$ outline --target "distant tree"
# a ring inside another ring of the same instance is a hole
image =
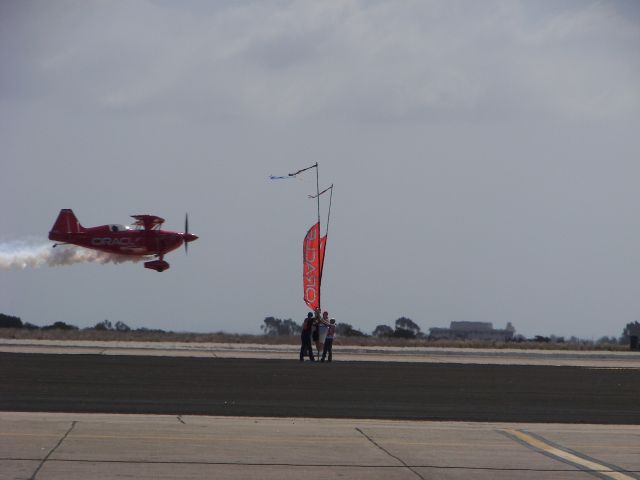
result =
[[[416,338],[416,334],[412,331],[399,328],[396,328],[393,333],[393,337],[395,338],[414,339]]]
[[[394,337],[401,338],[416,338],[422,336],[420,327],[414,322],[410,319],[406,317],[401,317],[396,320],[395,325]]]
[[[121,332],[127,332],[131,331],[131,328],[123,322],[119,321],[117,321],[115,325],[115,330]]]
[[[41,330],[78,330],[78,327],[73,325],[67,324],[66,323],[61,321],[58,321],[53,324],[48,326],[43,326]]]
[[[379,325],[373,330],[372,335],[375,337],[389,337],[393,336],[394,330],[393,328],[387,325]]]
[[[634,322],[629,322],[624,328],[621,336],[618,343],[626,345],[630,343],[630,337],[632,334],[637,335],[640,330],[640,322],[636,321]]]
[[[23,328],[23,322],[19,317],[2,314],[0,312],[0,328]]]
[[[136,332],[149,333],[157,333],[162,334],[167,333],[167,332],[161,329],[151,329],[144,327],[142,327],[135,330]]]
[[[264,324],[259,327],[262,329],[265,335],[274,336],[279,335],[279,331],[281,326],[282,320],[274,317],[266,317],[263,321]]]
[[[270,336],[291,336],[301,334],[301,326],[292,320],[290,319],[283,320],[275,317],[266,317],[263,321],[264,324],[260,327],[264,334]]]
[[[540,336],[542,335],[536,335],[533,340],[533,341],[541,343],[549,343],[551,339],[549,338],[551,337]]]
[[[295,336],[296,335],[300,335],[302,331],[302,327],[294,321],[291,319],[285,319],[283,322],[283,334]]]
[[[617,338],[613,336],[609,337],[607,336],[603,336],[596,341],[596,345],[604,345],[615,344],[619,343]]]
[[[346,337],[362,337],[366,336],[364,333],[356,329],[351,325],[347,323],[336,323],[336,335]]]
[[[35,330],[40,329],[40,327],[36,325],[26,322],[25,324],[24,322],[23,328],[29,330]]]
[[[97,330],[102,331],[113,330],[113,326],[111,322],[107,319],[105,319],[105,320],[95,325],[94,329]]]

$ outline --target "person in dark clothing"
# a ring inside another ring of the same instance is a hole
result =
[[[303,322],[302,327],[301,338],[300,361],[304,361],[304,356],[308,354],[310,361],[315,361],[312,348],[311,341],[311,336],[313,328],[314,322],[314,314],[311,312],[309,312],[306,319]]]
[[[332,348],[333,340],[335,336],[335,331],[336,327],[335,323],[335,319],[331,318],[326,337],[324,344],[323,352],[322,353],[321,362],[324,362],[328,352],[328,361],[331,362],[332,360]]]
[[[319,327],[321,316],[320,310],[318,307],[315,311],[312,334],[312,341],[316,344],[317,352],[317,356],[320,357],[319,334]]]

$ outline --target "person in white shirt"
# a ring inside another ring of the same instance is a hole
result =
[[[330,323],[328,327],[321,359],[321,362],[324,362],[328,352],[328,361],[331,362],[332,360],[332,347],[333,341],[335,337],[335,329],[336,331],[335,319],[331,318]]]
[[[324,347],[325,340],[330,323],[329,319],[329,315],[327,311],[324,311],[321,318],[319,319],[318,326],[318,338],[316,344],[318,355],[323,351]]]

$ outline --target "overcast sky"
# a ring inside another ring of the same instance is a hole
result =
[[[43,243],[60,209],[72,207],[84,226],[129,222],[129,214],[152,213],[166,218],[165,229],[181,231],[188,210],[191,230],[200,236],[185,256],[181,249],[167,256],[172,269],[160,274],[133,263],[114,265],[85,264],[0,271],[0,311],[42,326],[60,320],[86,328],[106,319],[140,327],[184,331],[257,333],[264,316],[302,320],[307,310],[302,300],[302,238],[315,219],[315,175],[280,182],[267,179],[320,162],[320,187],[335,183],[323,284],[323,304],[337,320],[367,331],[407,315],[425,330],[454,321],[488,321],[501,328],[511,321],[518,333],[591,337],[620,334],[626,323],[640,319],[640,6],[634,1],[228,1],[1,1],[0,10],[0,243],[24,240]]]

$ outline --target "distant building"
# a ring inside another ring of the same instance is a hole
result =
[[[437,340],[442,339],[484,340],[499,341],[508,341],[512,340],[515,333],[515,329],[509,321],[505,329],[494,329],[491,322],[454,321],[450,323],[450,328],[429,328],[429,339]]]

